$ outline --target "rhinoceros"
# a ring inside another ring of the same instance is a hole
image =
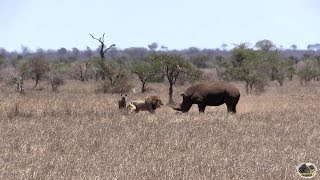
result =
[[[204,112],[207,105],[208,106],[217,106],[221,105],[225,103],[227,107],[227,111],[232,113],[236,113],[236,107],[238,102],[240,98],[240,93],[237,87],[227,82],[219,81],[211,82],[202,83],[192,86],[187,89],[185,93],[181,94],[183,98],[183,102],[180,105],[171,107],[175,110],[183,112],[188,112],[193,104],[197,104],[200,112]]]

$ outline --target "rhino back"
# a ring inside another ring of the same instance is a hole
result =
[[[225,82],[217,81],[218,82],[213,82],[203,83],[193,86],[187,89],[186,95],[190,97],[195,101],[202,101],[200,100],[213,101],[212,104],[218,104],[223,103],[224,99],[226,96],[231,97],[231,98],[240,96],[238,89],[234,86],[230,84]]]
[[[225,83],[221,82],[212,82],[210,83],[202,83],[191,87],[187,89],[187,91],[186,95],[197,95],[206,96],[210,94],[219,94],[224,93],[227,89],[227,87]]]

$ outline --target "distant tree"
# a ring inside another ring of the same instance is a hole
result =
[[[132,65],[131,70],[134,74],[136,74],[141,82],[142,86],[141,91],[142,93],[146,92],[146,83],[150,78],[154,77],[160,73],[161,72],[161,68],[159,63],[147,61],[148,62],[143,62],[135,63]]]
[[[279,51],[277,50],[273,51],[265,51],[261,52],[264,57],[266,58],[270,68],[269,75],[271,81],[275,81],[274,80],[278,81],[279,85],[282,86],[285,78],[288,72],[289,65],[288,61],[287,61],[281,57]]]
[[[227,44],[223,43],[225,44],[222,44],[221,46],[224,52],[225,51],[226,51]]]
[[[263,91],[267,83],[267,78],[268,68],[267,59],[263,56],[261,52],[252,49],[247,47],[247,44],[243,43],[236,46],[232,51],[232,62],[226,62],[222,63],[225,70],[218,75],[225,80],[232,80],[230,79],[245,81],[245,88],[247,94],[252,93],[253,88],[255,88],[256,93],[264,92]]]
[[[180,55],[164,53],[160,53],[162,54],[153,54],[151,58],[155,63],[159,63],[163,72],[169,83],[169,104],[173,104],[174,103],[173,98],[173,86],[176,82],[177,78],[183,73],[187,75],[190,79],[200,79],[202,72],[196,68],[194,67],[189,63]]]
[[[67,49],[65,48],[61,48],[57,50],[57,52],[59,56],[60,60],[65,60],[66,59]]]
[[[5,55],[5,56],[9,54],[6,49],[2,48],[0,48],[0,54]]]
[[[167,51],[168,51],[168,47],[163,45],[161,47],[162,50]]]
[[[140,61],[144,59],[148,56],[149,53],[147,48],[141,48],[137,47],[139,48],[128,48],[124,49],[124,51],[123,52],[126,57],[130,60],[134,62]]]
[[[196,67],[201,68],[206,68],[208,66],[207,63],[209,61],[209,57],[205,55],[196,55],[198,56],[194,56],[190,58],[191,63],[195,65]]]
[[[275,68],[275,73],[273,75],[275,80],[278,81],[279,85],[282,86],[283,86],[283,83],[287,75],[290,78],[288,79],[292,79],[292,69],[290,69],[294,67],[289,66],[288,61],[281,59],[279,59],[274,65],[273,63],[274,70]]]
[[[77,48],[72,48],[72,50],[73,56],[78,57],[80,54],[80,50]]]
[[[113,47],[109,49],[108,52],[107,57],[111,59],[116,59],[122,56],[123,56],[122,52],[117,50],[117,48],[115,47]]]
[[[18,91],[21,95],[22,94],[24,93],[24,89],[23,87],[24,81],[27,77],[29,75],[29,71],[28,62],[20,62],[17,64],[17,68],[18,72],[9,80],[9,85],[15,86],[17,93]]]
[[[287,78],[291,81],[292,81],[293,75],[296,74],[295,65],[294,67],[295,63],[295,62],[290,59],[285,59],[284,61],[283,59],[285,66],[285,73]]]
[[[302,86],[304,81],[305,85],[307,85],[310,81],[319,77],[319,67],[317,63],[317,62],[312,59],[304,59],[304,60],[299,62],[297,65],[297,75],[298,75],[300,79],[300,83]]]
[[[28,62],[28,67],[30,76],[35,80],[35,84],[34,88],[36,88],[40,81],[46,74],[49,70],[49,65],[47,61],[45,61],[45,57],[42,55],[34,55],[36,56],[31,57]]]
[[[200,49],[196,47],[189,47],[186,52],[188,55],[199,55],[199,53],[201,53]]]
[[[280,53],[278,49],[276,49],[276,46],[269,40],[261,40],[256,43],[255,47],[257,47],[259,52],[263,58],[265,58],[269,68],[265,68],[268,69],[269,69],[268,76],[269,76],[271,81],[277,80],[281,87],[282,86],[287,73],[288,73],[288,65],[289,65],[280,55]]]
[[[97,70],[99,70],[97,67],[97,61],[100,59],[95,58],[91,58],[91,59],[80,61],[75,62],[69,65],[67,71],[66,70],[66,75],[72,79],[79,80],[83,82],[88,81],[91,79],[93,79],[97,73]],[[97,81],[99,80],[97,79],[96,79]]]
[[[19,54],[19,56],[18,54],[16,59],[19,61],[23,59],[24,58],[23,55]]]
[[[0,54],[0,68],[5,64],[5,60],[6,58],[5,54]]]
[[[222,62],[224,59],[224,57],[220,55],[218,56],[215,57],[215,58],[217,62],[218,63],[222,63]]]
[[[256,43],[255,46],[257,48],[264,51],[268,51],[273,50],[275,49],[275,45],[269,40],[268,40],[264,39],[266,40],[261,40]]]
[[[291,47],[293,51],[296,51],[297,47],[297,45],[293,44],[292,43]]]
[[[148,45],[148,47],[151,51],[155,51],[158,47],[158,44],[156,42],[152,42],[154,43]]]
[[[91,48],[87,46],[85,51],[84,52],[84,56],[87,58],[91,58],[93,53],[91,49],[89,49]]]
[[[291,62],[293,64],[297,64],[299,60],[298,57],[294,56],[290,55],[292,56],[289,56],[288,58]]]
[[[100,87],[103,93],[121,93],[126,92],[128,91],[130,87],[128,79],[127,64],[127,59],[124,57],[119,57],[119,58],[111,60],[106,61],[102,61],[101,58],[97,59],[95,59],[94,64],[96,68],[98,71],[96,72],[96,76],[99,76],[99,73],[102,77],[103,82],[100,82]],[[95,78],[98,79],[97,77]]]
[[[51,76],[50,74],[49,81],[53,92],[57,92],[58,91],[58,87],[59,87],[64,84],[64,79],[58,74],[52,74]]]
[[[23,76],[21,74],[17,74],[13,76],[9,81],[9,85],[14,86],[15,86],[17,92],[21,93],[19,94],[24,94],[24,87],[23,89],[24,80]]]
[[[294,64],[289,64],[287,71],[287,77],[291,82],[293,78],[293,76],[296,72],[295,73],[295,69],[293,65]]]
[[[312,55],[308,53],[304,53],[302,59],[302,60],[306,60],[311,58],[312,56]]]
[[[280,49],[281,51],[285,48],[284,47],[283,45],[280,45]]]
[[[38,48],[36,51],[37,54],[44,54],[45,52],[42,48]]]
[[[308,50],[310,50],[311,52],[311,50],[315,51],[319,51],[320,49],[320,44],[318,43],[314,43],[316,44],[310,44],[307,46]]]
[[[79,70],[80,74],[79,72],[80,79],[82,82],[87,81],[88,81],[88,77],[89,79],[88,75],[89,63],[87,62],[83,65],[84,64],[79,64]]]
[[[63,56],[64,55],[67,53],[67,49],[65,48],[61,48],[57,50],[57,52],[58,54]]]
[[[22,54],[25,55],[30,53],[30,50],[27,46],[21,45]]]
[[[92,35],[90,34],[91,37],[96,40],[100,42],[100,44],[99,53],[102,61],[106,60],[105,59],[105,55],[108,50],[117,45],[113,44],[111,45],[107,48],[106,49],[105,39],[105,33],[103,33],[102,37],[98,38],[96,38]]]
[[[106,52],[116,45],[114,44],[110,45],[108,48],[106,47],[105,40],[105,33],[103,33],[102,37],[98,38],[96,38],[92,35],[90,33],[90,35],[93,39],[98,41],[100,43],[98,51],[99,51],[100,56],[100,60],[98,61],[97,61],[96,65],[99,70],[99,72],[102,76],[102,80],[106,79],[106,75],[110,81],[111,85],[112,86],[113,86],[117,79],[119,74],[120,76],[121,72],[117,72],[115,76],[115,78],[113,72],[114,72],[112,68],[116,65],[114,62],[106,63]],[[122,71],[122,67],[120,67],[119,70]]]
[[[55,72],[59,74],[66,74],[68,70],[68,69],[70,66],[70,64],[64,61],[55,61],[51,63],[50,66],[50,70]]]
[[[313,47],[315,51],[319,51],[320,49],[320,44],[318,43],[317,43],[313,45]]]

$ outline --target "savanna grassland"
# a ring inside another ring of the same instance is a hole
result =
[[[104,94],[95,92],[96,82],[67,81],[65,85],[60,88],[58,93],[51,92],[49,86],[44,83],[40,84],[41,90],[27,90],[25,95],[16,94],[12,88],[2,85],[0,93],[0,179],[300,179],[295,169],[300,163],[307,162],[313,163],[320,168],[320,102],[320,82],[312,82],[306,86],[299,85],[299,81],[295,79],[291,82],[285,82],[283,88],[274,82],[270,82],[265,92],[260,95],[245,95],[244,84],[240,82],[233,82],[241,90],[241,97],[238,106],[236,115],[227,115],[226,106],[208,107],[205,113],[199,114],[196,105],[187,113],[177,113],[167,105],[159,109],[153,115],[148,112],[132,113],[118,110],[117,105],[120,94]],[[128,94],[128,101],[143,98],[149,95],[158,95],[162,97],[164,102],[168,102],[168,90],[166,84],[149,84],[152,90],[144,94],[132,92]],[[174,93],[174,99],[178,102],[182,101],[179,95],[189,85],[175,86]],[[135,82],[136,88],[140,88],[139,83]]]

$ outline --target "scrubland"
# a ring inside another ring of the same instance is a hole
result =
[[[217,107],[207,107],[205,114],[199,114],[196,105],[187,113],[178,113],[166,105],[159,109],[153,115],[148,112],[132,113],[117,108],[117,102],[120,98],[120,94],[104,94],[95,92],[96,82],[67,81],[65,85],[60,88],[58,93],[51,92],[49,86],[44,83],[40,84],[41,89],[35,90],[26,90],[26,94],[21,95],[14,92],[12,88],[2,85],[0,91],[0,179],[194,179],[300,179],[295,169],[300,163],[307,162],[313,163],[320,168],[320,102],[320,82],[312,82],[306,86],[301,86],[297,80],[285,83],[283,87],[272,81],[264,93],[260,95],[245,95],[244,84],[240,82],[233,82],[241,90],[241,96],[237,108],[237,114],[233,115],[227,114],[225,105]],[[160,95],[164,102],[168,102],[167,85],[154,83],[149,85],[152,90],[145,94],[129,92],[127,101],[143,98],[149,95]],[[174,99],[178,102],[182,101],[179,94],[188,87],[188,84],[174,87]],[[135,82],[135,88],[140,89],[139,83]]]

